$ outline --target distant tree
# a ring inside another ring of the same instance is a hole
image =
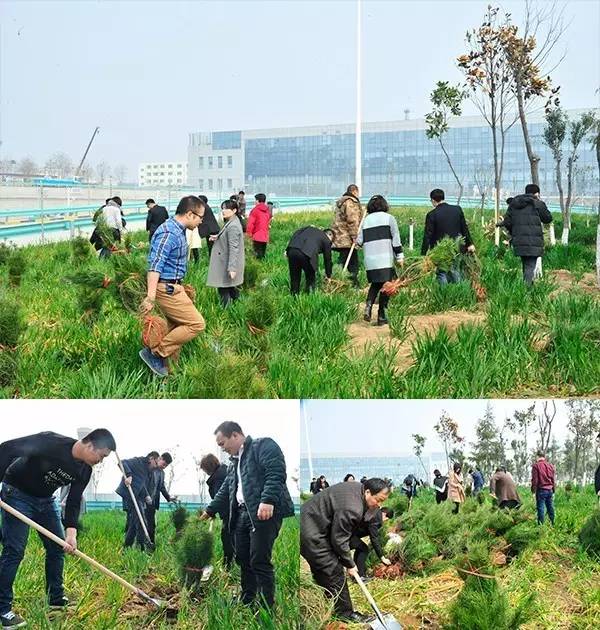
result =
[[[538,422],[539,436],[539,441],[537,447],[544,452],[547,451],[550,441],[552,426],[554,420],[557,412],[556,404],[554,400],[549,401],[547,400],[542,403],[542,411],[536,417]]]
[[[477,191],[481,199],[480,210],[482,217],[485,205],[485,201],[489,190],[493,184],[494,180],[493,170],[487,165],[481,164],[476,167],[474,172],[473,177]],[[475,213],[474,211],[473,219],[475,219]]]
[[[444,446],[444,447],[448,469],[450,469],[450,451],[455,448],[464,443],[465,439],[458,434],[458,423],[449,416],[446,411],[442,411],[440,419],[434,428]]]
[[[96,173],[99,181],[102,185],[111,174],[111,168],[109,164],[103,161],[96,165]]]
[[[586,476],[589,471],[589,464],[593,457],[595,437],[599,430],[600,408],[600,402],[596,401],[570,400],[566,402],[569,418],[567,427],[573,436],[573,479],[581,483],[585,482]]]
[[[120,164],[115,167],[114,171],[114,175],[118,183],[120,184],[124,182],[127,174],[127,168],[124,164]]]
[[[502,19],[499,15],[499,8],[489,5],[482,24],[477,28],[467,32],[466,40],[470,50],[457,58],[458,67],[464,73],[471,99],[490,128],[492,137],[495,197],[495,218],[498,222],[506,135],[519,118],[514,112],[514,76],[507,59],[503,43],[510,29],[509,14],[505,14]],[[499,228],[495,232],[495,243],[499,245]]]
[[[412,437],[414,441],[413,451],[417,457],[422,467],[425,474],[425,479],[429,479],[429,471],[424,464],[422,459],[422,455],[425,445],[426,441],[425,437],[419,434],[413,434]]]
[[[81,182],[86,182],[88,183],[92,181],[94,177],[94,171],[92,167],[88,164],[84,164],[81,168],[79,172],[79,178]]]
[[[55,152],[46,162],[44,168],[47,174],[48,175],[59,178],[69,178],[74,173],[74,167],[72,162],[68,155],[63,152]]]
[[[483,416],[477,421],[475,429],[476,441],[472,444],[471,455],[475,463],[482,471],[487,476],[491,475],[498,465],[504,464],[505,454],[499,430],[496,424],[495,418],[492,406],[488,402]]]
[[[516,476],[520,480],[526,479],[529,473],[529,466],[531,462],[531,455],[529,451],[528,436],[529,429],[536,421],[535,403],[523,410],[514,410],[512,418],[507,420],[507,424],[510,429],[518,435],[518,439],[512,440],[511,445]]]
[[[34,160],[30,157],[26,157],[19,161],[17,168],[17,171],[21,174],[27,176],[33,176],[38,174],[38,167]]]
[[[449,454],[450,461],[454,463],[459,463],[464,469],[466,462],[466,458],[465,454],[463,450],[459,448],[454,448]]]
[[[459,190],[457,202],[459,205],[463,192],[463,185],[452,163],[443,141],[443,136],[449,131],[449,117],[453,115],[457,117],[461,115],[462,111],[461,105],[467,94],[461,86],[451,86],[447,81],[438,81],[435,88],[430,96],[430,100],[433,106],[433,110],[425,116],[426,128],[426,134],[429,139],[437,139],[448,163],[450,169],[457,183]]]
[[[92,486],[94,499],[95,501],[97,498],[98,488],[101,477],[105,469],[105,462],[104,460],[97,464],[92,467],[92,474],[90,480]]]

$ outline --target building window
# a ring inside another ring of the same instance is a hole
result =
[[[231,190],[233,189],[233,185],[232,180],[233,179],[229,178],[227,180],[227,186],[229,190]]]
[[[218,156],[217,161],[218,159],[218,168],[221,169],[223,168],[223,158],[222,156]]]
[[[199,157],[198,160],[198,164],[200,169],[204,169],[204,157]]]
[[[224,179],[220,178],[216,181],[218,181],[218,190],[221,191],[222,191],[223,187],[223,180]]]
[[[213,158],[214,157],[210,156],[208,158],[208,169],[212,169],[213,167]]]
[[[200,190],[203,190],[204,186],[204,179],[202,178],[201,177],[198,181],[198,185]]]
[[[212,191],[213,189],[213,179],[208,179],[208,187],[209,191]]]
[[[228,155],[227,158],[227,166],[228,168],[232,168],[233,166],[233,159],[231,155]]]

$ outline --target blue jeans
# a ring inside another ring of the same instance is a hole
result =
[[[553,494],[552,490],[542,489],[538,489],[536,492],[536,498],[537,518],[538,524],[543,524],[545,516],[545,509],[547,510],[549,518],[552,524],[554,524],[555,516],[553,500]]]
[[[440,270],[436,270],[436,277],[439,284],[443,286],[448,284],[452,284],[460,282],[462,280],[462,276],[459,269],[455,268],[451,268],[448,272]]]
[[[8,612],[12,609],[13,593],[13,584],[20,564],[24,556],[29,532],[29,526],[2,509],[2,530],[3,546],[0,558],[0,615]],[[59,508],[54,498],[39,498],[31,496],[7,484],[3,484],[1,496],[3,501],[64,540],[64,531],[61,521]],[[50,603],[64,598],[63,579],[64,553],[61,547],[41,534],[39,534],[46,552],[45,567],[46,591]]]

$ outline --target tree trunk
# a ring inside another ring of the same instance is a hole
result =
[[[559,199],[562,217],[563,219],[563,231],[561,239],[561,243],[564,245],[568,245],[569,236],[568,221],[568,217],[566,212],[564,194],[562,183],[561,170],[561,159],[556,159],[555,175],[557,188],[559,193]]]
[[[452,164],[449,156],[446,150],[440,137],[438,137],[439,142],[443,152],[447,160],[448,164],[455,179],[457,183],[459,188],[459,192],[457,200],[457,205],[460,205],[460,201],[463,193],[463,186]]]
[[[596,251],[596,264],[597,282],[599,288],[600,286],[600,223],[599,221],[597,228]]]
[[[498,158],[497,136],[496,133],[497,132],[495,124],[491,126],[492,131],[493,147],[494,169],[495,202],[495,225],[499,220],[500,186],[500,178]],[[500,229],[496,227],[495,230],[495,245],[498,247],[500,243]]]
[[[535,184],[539,186],[539,164],[540,158],[533,151],[526,120],[526,116],[522,91],[522,86],[517,82],[517,96],[518,110],[528,159],[530,163],[531,177],[531,183]]]

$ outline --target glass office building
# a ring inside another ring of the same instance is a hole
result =
[[[353,125],[330,125],[295,128],[190,133],[188,146],[189,184],[208,190],[217,190],[216,183],[228,181],[253,193],[260,191],[282,195],[338,195],[354,180],[355,164],[355,138]],[[444,188],[449,194],[455,194],[457,186],[438,141],[426,138],[424,119],[363,124],[362,152],[363,194],[367,196],[376,193],[404,196],[425,195],[434,187]],[[490,129],[480,117],[461,117],[453,120],[443,142],[463,183],[465,196],[479,197],[479,187],[493,188],[492,138]],[[522,190],[530,179],[530,171],[519,121],[507,133],[503,169],[503,190],[508,195]],[[545,196],[556,195],[555,166],[551,152],[543,140],[544,118],[530,116],[529,129],[535,151],[540,157],[540,184]],[[595,154],[588,139],[580,145],[575,188],[578,195],[596,196],[598,188],[598,169]],[[568,112],[571,120],[580,115],[583,110]],[[219,165],[223,166],[225,175],[217,175]],[[564,168],[569,145],[565,142]]]

